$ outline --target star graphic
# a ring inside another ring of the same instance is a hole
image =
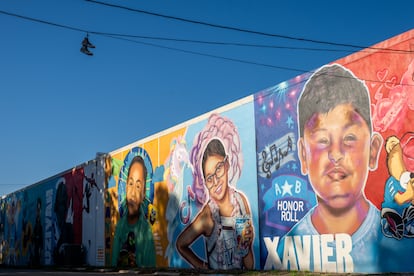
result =
[[[295,171],[296,171],[298,167],[297,166],[295,163],[292,165],[292,170]]]
[[[293,120],[291,116],[288,116],[288,118],[286,122],[286,123],[288,127],[288,128],[292,129],[293,128],[293,124],[294,124]]]
[[[294,185],[289,184],[286,180],[282,187],[282,196],[284,196],[286,194],[290,194],[292,197],[292,193],[291,190],[293,186]]]

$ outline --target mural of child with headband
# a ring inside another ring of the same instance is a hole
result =
[[[254,258],[252,250],[252,246],[254,235],[250,207],[246,196],[235,188],[236,183],[240,176],[243,162],[239,135],[235,126],[229,119],[213,114],[205,127],[195,138],[191,154],[191,162],[194,167],[193,176],[193,189],[195,193],[196,200],[203,205],[196,216],[177,238],[176,245],[178,251],[185,260],[195,268],[226,269],[252,269],[254,265]],[[200,259],[190,247],[200,236],[204,236],[207,260]]]

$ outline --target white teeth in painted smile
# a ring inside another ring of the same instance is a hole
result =
[[[219,185],[216,190],[215,192],[218,193],[222,192],[221,191],[222,185]]]

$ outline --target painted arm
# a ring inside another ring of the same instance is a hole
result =
[[[201,235],[206,235],[206,229],[211,231],[212,227],[210,226],[213,222],[210,214],[209,209],[206,205],[200,212],[192,222],[181,232],[177,239],[176,244],[177,249],[181,256],[190,264],[195,268],[199,268],[206,269],[207,267],[206,262],[199,258],[193,251],[190,247],[193,242]]]
[[[406,191],[402,193],[397,193],[394,198],[395,202],[400,205],[401,205],[409,201],[412,201],[414,198],[414,191],[413,187],[414,183],[414,179],[412,178],[408,181]]]
[[[243,264],[246,269],[250,269],[250,270],[254,268],[253,244],[254,236],[254,229],[251,214],[250,207],[248,201],[246,197],[243,193],[240,193],[241,196],[246,207],[246,213],[251,217],[249,226],[246,229],[246,231],[245,238],[249,240],[249,250],[248,254],[244,257],[243,258]]]

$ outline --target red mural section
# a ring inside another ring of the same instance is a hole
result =
[[[393,136],[402,138],[404,134],[414,131],[412,123],[414,119],[414,51],[414,31],[409,31],[373,46],[369,49],[364,50],[337,61],[353,71],[358,78],[364,80],[370,92],[371,100],[371,107],[373,130],[381,134],[384,139],[383,149],[387,138]],[[389,174],[386,159],[386,150],[381,151],[377,170],[370,173],[367,185],[365,191],[367,198],[371,200],[380,210],[384,196],[384,179],[387,179]]]
[[[83,201],[83,188],[84,172],[83,168],[79,168],[81,169],[76,169],[64,175],[66,182],[66,186],[68,199],[67,204],[68,211],[66,221],[73,221],[73,244],[82,244],[82,223]]]

